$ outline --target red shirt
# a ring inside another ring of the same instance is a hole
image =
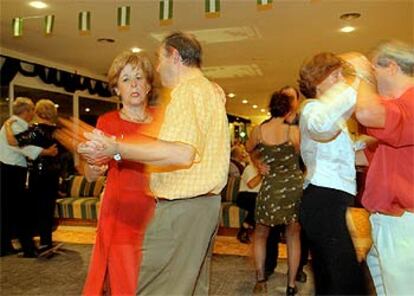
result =
[[[400,98],[392,100],[385,100],[381,103],[385,106],[386,112],[385,128],[367,128],[368,134],[378,139],[379,143],[369,167],[366,183],[366,187],[363,196],[362,203],[366,209],[372,212],[380,212],[395,215],[401,215],[405,210],[414,211],[414,87],[406,91]]]

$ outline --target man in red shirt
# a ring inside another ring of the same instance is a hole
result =
[[[412,278],[414,271],[414,48],[399,42],[386,42],[378,47],[374,54],[373,63],[373,70],[377,83],[377,89],[372,85],[362,80],[359,88],[356,110],[356,115],[359,122],[367,128],[368,134],[378,139],[378,146],[371,162],[367,176],[366,185],[362,201],[364,207],[372,213],[370,218],[372,229],[373,245],[367,257],[367,261],[375,286],[378,295],[405,295],[412,294],[414,290],[414,282]]]

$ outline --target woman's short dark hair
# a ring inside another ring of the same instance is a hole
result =
[[[269,105],[269,110],[271,114],[271,116],[275,118],[280,117],[282,117],[286,115],[290,112],[291,108],[291,102],[292,98],[289,96],[281,92],[277,91],[272,94]]]
[[[163,43],[168,54],[171,54],[173,48],[177,50],[181,57],[183,64],[192,67],[196,66],[196,67],[200,68],[202,63],[202,50],[201,45],[194,35],[186,33],[180,32],[174,32],[169,35],[164,39]]]
[[[300,91],[306,98],[315,98],[317,93],[316,94],[316,89],[319,84],[323,81],[335,70],[340,68],[344,65],[344,61],[333,53],[325,52],[316,55],[302,65],[299,74],[299,78],[298,82]]]

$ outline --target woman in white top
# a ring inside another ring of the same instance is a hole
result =
[[[305,97],[317,99],[305,101],[300,118],[301,146],[301,152],[307,171],[304,184],[305,189],[300,212],[300,221],[308,239],[311,252],[315,281],[316,294],[343,295],[360,295],[366,293],[362,271],[357,261],[355,250],[346,226],[345,215],[347,207],[352,204],[356,193],[356,186],[355,155],[354,144],[347,129],[346,122],[352,114],[356,101],[356,93],[357,82],[353,75],[344,75],[344,73],[352,73],[352,70],[345,61],[331,53],[322,53],[315,56],[301,67],[299,80],[300,90]]]

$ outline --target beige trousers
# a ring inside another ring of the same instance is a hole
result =
[[[143,258],[139,275],[137,295],[208,295],[209,287],[210,262],[214,240],[218,228],[221,200],[221,196],[208,196],[170,201],[162,200],[158,201],[154,217],[147,229],[143,245]]]

